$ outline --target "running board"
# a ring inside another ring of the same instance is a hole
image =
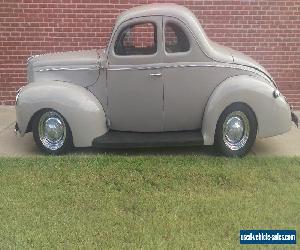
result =
[[[92,143],[93,147],[110,149],[111,148],[139,148],[158,147],[181,146],[198,146],[203,145],[203,138],[202,134],[200,130],[189,131],[169,132],[125,132],[110,130],[105,134],[94,139]]]

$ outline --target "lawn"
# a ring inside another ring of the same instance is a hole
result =
[[[239,229],[296,229],[299,237],[300,225],[300,158],[260,158],[249,156],[242,159],[232,159],[220,157],[198,156],[119,156],[106,154],[97,156],[79,156],[20,158],[0,158],[0,248],[37,248],[78,248],[173,249],[239,249]]]

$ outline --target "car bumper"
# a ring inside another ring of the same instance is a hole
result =
[[[19,127],[17,122],[16,121],[14,131],[16,136],[20,136],[20,132]]]
[[[299,120],[296,114],[292,111],[291,112],[291,119],[295,124],[298,128],[299,126]]]

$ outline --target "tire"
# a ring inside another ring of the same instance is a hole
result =
[[[241,103],[233,103],[224,110],[218,120],[215,133],[215,144],[221,153],[229,157],[241,157],[247,154],[253,145],[255,141],[257,132],[257,122],[256,117],[252,109],[245,104]]]
[[[73,147],[73,143],[72,134],[69,126],[67,122],[63,116],[55,110],[50,109],[46,109],[37,113],[33,119],[32,128],[33,136],[36,144],[41,150],[43,152],[50,155],[59,155],[67,152]]]

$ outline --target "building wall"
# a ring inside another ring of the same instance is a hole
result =
[[[122,11],[137,5],[164,1],[138,0],[129,1],[117,0],[108,0],[104,1],[92,0],[0,0],[0,104],[14,104],[15,93],[18,88],[26,83],[26,58],[31,55],[49,52],[95,48],[101,48],[105,46],[117,15]],[[295,108],[300,109],[300,0],[275,0],[271,1],[259,0],[241,0],[237,1],[225,0],[195,1],[188,0],[182,1],[177,0],[172,2],[184,5],[193,11],[198,17],[208,35],[212,40],[241,51],[251,56],[268,69],[278,84],[280,89],[288,98],[289,102],[293,104]]]

